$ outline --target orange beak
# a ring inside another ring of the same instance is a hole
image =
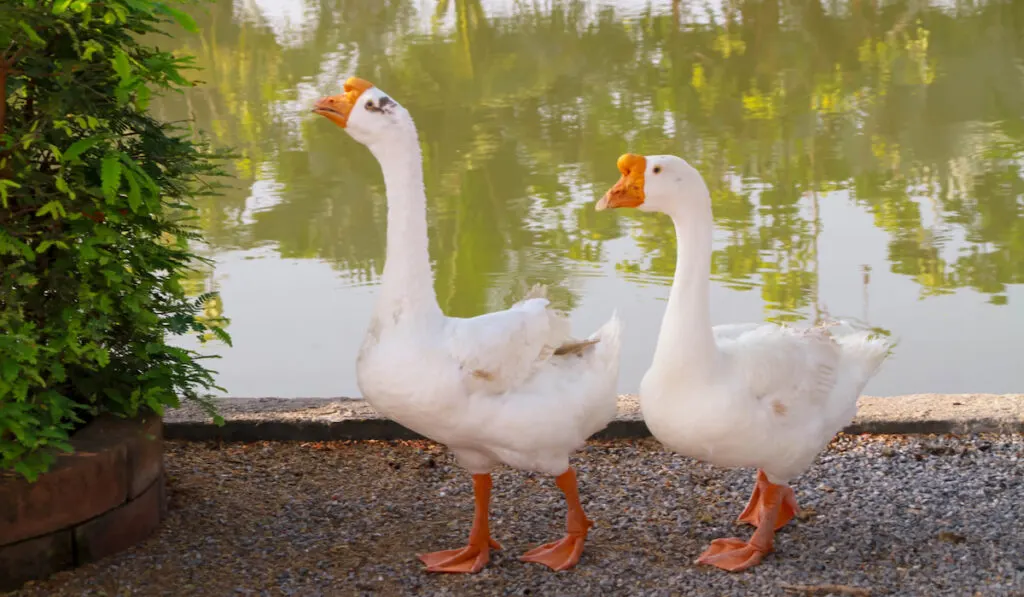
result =
[[[598,202],[594,208],[598,211],[611,208],[629,207],[634,208],[644,203],[645,198],[644,185],[644,176],[646,168],[646,158],[635,154],[624,154],[617,160],[617,166],[622,174],[619,180]]]
[[[312,112],[324,116],[342,128],[346,126],[349,115],[360,97],[364,92],[373,87],[372,83],[356,77],[350,77],[343,85],[343,93],[336,95],[322,98],[316,102]]]

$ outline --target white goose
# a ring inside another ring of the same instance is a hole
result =
[[[377,304],[357,361],[358,384],[368,402],[382,414],[429,438],[447,445],[473,477],[476,516],[465,548],[420,555],[430,572],[477,572],[489,561],[489,548],[500,548],[489,533],[488,510],[491,487],[490,472],[499,462],[520,469],[553,475],[567,499],[567,537],[527,552],[521,559],[544,564],[559,571],[577,564],[590,523],[580,506],[575,473],[569,466],[569,454],[583,445],[588,437],[605,426],[615,417],[621,325],[615,315],[587,340],[576,342],[569,335],[569,325],[538,292],[507,310],[467,319],[445,317],[434,293],[429,254],[421,153],[416,127],[408,111],[371,83],[353,77],[344,82],[344,93],[317,101],[314,111],[342,127],[374,154],[381,166],[388,196],[386,260]]]
[[[640,399],[643,417],[653,436],[672,450],[722,467],[758,467],[758,479],[750,501],[739,520],[759,527],[748,542],[738,538],[716,539],[697,561],[731,571],[743,570],[760,562],[772,550],[775,531],[792,519],[798,507],[788,481],[805,471],[834,435],[853,419],[861,390],[890,352],[890,344],[865,332],[832,333],[823,327],[801,330],[768,324],[711,326],[709,306],[710,261],[713,226],[710,194],[700,174],[683,159],[667,155],[645,157],[626,153],[617,161],[622,177],[596,205],[596,209],[631,207],[668,214],[675,224],[678,254],[674,279],[651,366],[641,382]]]

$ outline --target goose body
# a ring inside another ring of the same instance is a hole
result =
[[[835,434],[854,418],[859,394],[890,352],[890,342],[841,322],[806,329],[760,324],[710,325],[709,290],[713,224],[710,195],[701,175],[685,161],[675,156],[641,156],[626,154],[619,159],[620,181],[599,201],[597,208],[631,207],[668,214],[675,224],[677,248],[675,275],[652,362],[640,385],[641,412],[651,433],[669,449],[719,466],[758,468],[758,480],[749,503],[739,519],[759,527],[749,542],[734,538],[716,540],[698,561],[734,572],[757,564],[773,547],[774,531],[788,522],[797,512],[796,500],[788,482],[806,470]]]
[[[499,463],[523,470],[555,475],[566,472],[570,453],[581,447],[589,436],[605,427],[615,416],[619,333],[618,319],[611,320],[589,339],[597,342],[575,342],[570,336],[567,322],[550,308],[547,298],[536,297],[523,300],[507,310],[467,319],[444,317],[406,318],[389,313],[373,318],[357,362],[358,385],[376,410],[414,431],[449,447],[464,467],[474,474],[486,473]]]
[[[575,474],[569,466],[569,455],[615,417],[621,324],[615,315],[585,341],[572,339],[568,321],[553,309],[540,287],[509,309],[471,318],[446,317],[437,303],[428,251],[426,211],[421,153],[415,124],[406,109],[364,79],[351,78],[344,84],[344,93],[319,100],[313,110],[340,126],[372,152],[382,167],[388,202],[386,259],[378,298],[357,361],[357,382],[366,400],[381,413],[420,434],[448,446],[474,478],[475,517],[467,547],[419,556],[432,572],[478,572],[488,561],[489,549],[500,547],[489,533],[488,514],[492,469],[499,464],[556,476],[556,484],[565,493],[568,507],[567,534],[562,540],[540,546],[522,557],[561,570],[577,564],[590,523],[580,507]]]
[[[753,467],[764,471],[770,479],[785,483],[805,471],[824,447],[856,415],[856,400],[867,381],[886,355],[886,344],[841,324],[803,329],[758,323],[716,326],[711,329],[717,354],[708,375],[690,377],[676,373],[685,367],[674,364],[670,354],[653,366],[641,381],[641,411],[653,435],[676,452],[723,467]]]

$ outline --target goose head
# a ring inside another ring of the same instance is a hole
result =
[[[357,141],[369,147],[399,136],[407,136],[411,132],[415,135],[415,127],[408,111],[391,97],[368,81],[355,77],[350,77],[343,85],[343,93],[322,98],[317,101],[312,111],[324,117],[345,130]]]
[[[643,211],[664,213],[673,216],[680,215],[696,210],[705,211],[710,209],[710,197],[706,184],[698,171],[682,158],[671,155],[642,156],[634,154],[624,154],[618,159],[617,166],[621,173],[620,180],[594,205],[597,211],[614,208],[635,208]]]

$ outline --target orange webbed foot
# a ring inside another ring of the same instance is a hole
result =
[[[786,495],[793,493],[787,486],[777,485],[769,482],[766,476],[759,472],[757,488],[751,498],[751,503],[757,504],[754,510],[745,511],[741,519],[752,519],[758,526],[750,541],[734,538],[716,539],[698,559],[696,563],[714,566],[727,571],[734,572],[745,570],[760,563],[766,555],[772,552],[775,530],[781,526],[779,523]]]
[[[520,557],[520,561],[539,563],[547,566],[556,571],[562,571],[573,567],[578,563],[582,554],[589,528],[594,524],[585,515],[579,500],[577,480],[574,470],[570,468],[556,479],[556,484],[565,494],[567,502],[567,535],[560,540],[544,544],[529,551]]]
[[[556,571],[562,571],[573,567],[578,563],[583,551],[586,535],[577,535],[569,534],[560,540],[542,545],[527,552],[520,557],[520,561],[539,563],[547,566]]]
[[[489,549],[502,549],[500,544],[491,537],[485,544],[478,544],[472,543],[462,548],[435,552],[419,555],[419,559],[426,565],[428,572],[469,573],[479,572],[489,561]]]
[[[781,497],[781,505],[775,525],[774,530],[779,530],[794,518],[799,510],[793,490],[787,486],[772,484],[763,471],[759,470],[757,480],[748,504],[738,518],[736,522],[747,523],[755,527],[760,527],[762,521],[766,515],[766,506],[764,498],[766,486],[772,486],[778,491]]]
[[[767,553],[770,553],[771,549],[760,548],[739,538],[724,538],[714,540],[708,548],[698,559],[696,563],[711,565],[730,572],[742,571],[759,564]]]
[[[490,474],[474,474],[473,479],[475,510],[474,519],[467,546],[459,549],[439,551],[417,556],[427,567],[427,572],[474,573],[478,572],[488,563],[490,549],[501,549],[501,545],[490,536],[488,514],[492,482]]]

